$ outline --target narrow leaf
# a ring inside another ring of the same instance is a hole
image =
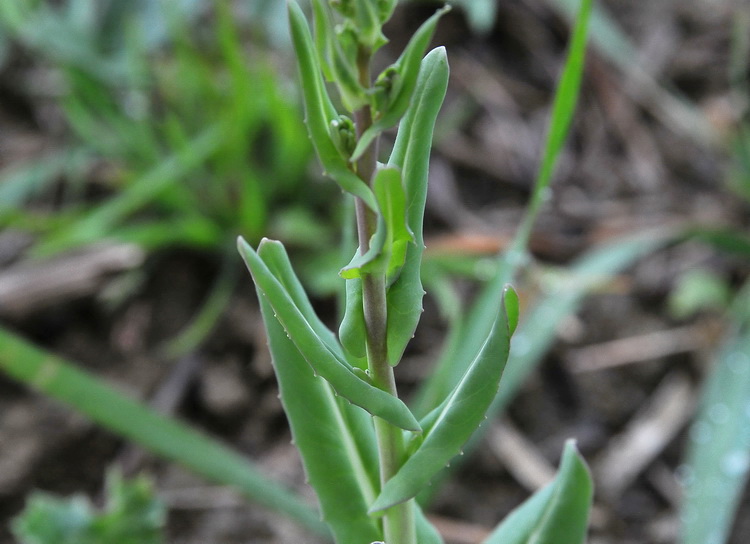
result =
[[[258,255],[271,273],[283,287],[290,298],[314,332],[325,344],[327,348],[339,358],[343,358],[342,350],[335,336],[318,317],[301,283],[294,272],[288,255],[282,243],[274,240],[265,239],[258,249]]]
[[[269,508],[284,513],[322,535],[328,532],[314,511],[288,490],[269,478],[246,458],[206,435],[178,421],[158,413],[149,407],[125,395],[112,386],[77,368],[68,361],[35,347],[7,331],[0,329],[0,370],[48,396],[69,405],[95,422],[161,456],[177,462],[212,481],[234,487],[249,498]]]
[[[407,198],[408,225],[416,243],[408,245],[405,262],[397,280],[389,287],[387,295],[388,315],[388,361],[393,365],[398,363],[406,346],[413,336],[422,312],[422,299],[424,294],[420,274],[424,245],[422,229],[426,197],[429,162],[434,125],[446,92],[449,73],[445,48],[437,48],[429,53],[422,62],[412,103],[400,125],[395,144],[388,164],[401,170]]]
[[[380,495],[371,508],[371,512],[379,511],[412,498],[456,455],[460,453],[460,449],[483,420],[486,412],[496,395],[509,350],[510,334],[507,313],[504,300],[496,315],[493,328],[482,349],[456,387],[436,411],[423,420],[425,437],[414,437],[422,442],[414,453],[409,457],[393,478],[386,482]]]
[[[576,449],[573,441],[569,441],[565,446],[560,468],[555,480],[540,490],[507,517],[482,544],[564,544],[584,544],[593,494],[593,484],[588,468]]]
[[[313,10],[314,40],[318,59],[321,65],[321,69],[326,81],[333,82],[333,74],[332,69],[328,60],[328,48],[332,38],[331,34],[333,29],[333,25],[328,8],[324,0],[313,0],[312,4]]]
[[[582,0],[574,26],[567,56],[555,94],[545,145],[536,178],[533,193],[515,240],[516,247],[523,247],[527,245],[531,230],[541,207],[547,198],[548,190],[561,151],[568,134],[578,99],[585,61],[588,26],[593,0]]]
[[[308,131],[319,158],[327,174],[331,177],[346,191],[360,198],[373,210],[377,210],[375,198],[368,185],[350,169],[346,158],[338,150],[330,135],[330,126],[338,117],[325,87],[311,34],[304,15],[297,3],[292,1],[289,5],[289,22],[302,85]]]
[[[415,504],[416,516],[416,526],[417,544],[445,544],[440,534],[433,524],[427,519],[419,505]]]
[[[349,279],[360,278],[363,273],[371,272],[375,270],[385,249],[385,245],[387,240],[387,228],[385,220],[381,214],[378,218],[376,230],[369,242],[369,250],[363,254],[360,247],[350,262],[338,273],[345,279]]]
[[[569,127],[576,101],[584,63],[587,25],[592,0],[583,0],[561,79],[557,89],[546,144],[531,200],[511,247],[504,253],[498,256],[497,267],[494,275],[487,283],[465,319],[451,332],[446,349],[430,379],[426,382],[419,394],[416,409],[417,413],[425,413],[433,408],[453,386],[464,370],[462,365],[471,360],[479,349],[487,333],[495,310],[492,305],[506,284],[513,281],[516,271],[526,260],[526,249],[530,233],[546,195],[557,158]]]
[[[566,270],[565,278],[557,286],[553,285],[542,297],[528,308],[514,335],[500,390],[490,408],[488,417],[495,417],[503,411],[515,396],[527,378],[539,365],[555,340],[561,323],[569,316],[574,314],[591,291],[607,282],[612,276],[630,266],[639,259],[661,248],[680,237],[675,232],[650,232],[603,245],[582,256]],[[453,339],[441,357],[440,363],[418,394],[418,402],[415,408],[416,414],[424,414],[435,408],[456,383],[465,370],[459,358],[471,355],[470,347],[482,341],[477,335],[485,329],[484,320],[491,320],[490,306],[484,298],[495,291],[498,278],[496,275],[479,295],[465,321],[460,322],[456,329],[450,333]],[[484,434],[484,428],[480,428],[465,447],[467,454],[475,449]],[[440,485],[433,485],[430,489],[431,494],[439,489]],[[460,464],[453,462],[451,469]]]
[[[387,261],[385,265],[387,281],[389,285],[396,279],[405,261],[408,244],[414,242],[414,237],[407,223],[406,196],[400,172],[397,168],[387,167],[378,170],[373,183],[374,189],[381,213],[385,221],[387,232],[384,255],[385,254]]]
[[[408,244],[415,240],[407,224],[406,197],[399,169],[392,167],[378,168],[374,176],[373,187],[380,211],[380,219],[378,223],[378,230],[373,237],[370,250],[365,254],[354,258],[351,263],[340,272],[341,276],[347,279],[357,278],[366,273],[385,272],[389,285],[397,277],[405,261]]]
[[[370,413],[406,430],[419,431],[420,427],[413,415],[401,400],[363,380],[360,374],[342,358],[328,347],[326,340],[317,334],[313,325],[307,320],[283,285],[254,250],[241,237],[238,241],[238,248],[257,286],[271,305],[279,321],[286,332],[312,368],[314,373],[318,374],[328,381],[337,393]],[[272,242],[265,240],[260,245]]]
[[[356,161],[366,150],[377,136],[383,131],[397,124],[409,107],[414,92],[417,84],[420,62],[430,43],[440,17],[450,10],[450,6],[445,6],[424,22],[413,36],[396,63],[384,71],[382,78],[378,78],[375,85],[377,92],[379,84],[386,87],[383,91],[385,95],[385,110],[373,112],[375,116],[374,123],[363,134],[355,149],[351,160]]]
[[[346,281],[346,294],[345,313],[339,328],[339,338],[342,345],[348,354],[356,359],[361,359],[366,357],[366,329],[363,304],[361,279],[356,278]]]
[[[750,465],[750,282],[737,297],[733,307],[734,327],[717,356],[717,363],[707,380],[701,399],[697,417],[691,429],[683,481],[685,492],[681,518],[682,544],[722,544],[726,542],[747,480]]]
[[[221,144],[223,140],[223,128],[219,122],[206,128],[179,151],[164,158],[150,170],[131,182],[127,190],[121,192],[117,196],[98,206],[67,227],[50,234],[34,247],[33,251],[36,256],[42,256],[98,240],[107,235],[124,219],[147,204],[170,187],[201,166]]]
[[[280,387],[281,397],[295,444],[301,455],[308,479],[318,497],[324,519],[330,526],[338,543],[371,542],[382,538],[379,527],[367,513],[367,507],[377,489],[377,477],[372,471],[377,465],[374,431],[371,418],[364,412],[352,406],[336,395],[326,381],[300,369],[306,366],[305,360],[296,347],[287,337],[262,291],[257,289],[275,372]]]

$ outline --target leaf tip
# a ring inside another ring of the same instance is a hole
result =
[[[241,251],[247,246],[249,246],[249,245],[242,235],[238,235],[236,241],[238,250]]]
[[[515,332],[518,324],[520,304],[518,295],[511,285],[506,285],[503,291],[503,305],[507,316],[509,331],[511,335]]]

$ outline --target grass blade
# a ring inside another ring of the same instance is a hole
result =
[[[588,468],[576,449],[573,442],[569,441],[565,447],[558,474],[554,481],[543,488],[510,514],[482,544],[580,544],[584,544],[593,494],[593,484]]]
[[[575,313],[586,296],[613,275],[631,265],[639,259],[679,238],[679,234],[663,232],[646,234],[617,241],[592,250],[570,266],[565,280],[558,289],[553,289],[533,306],[524,312],[523,319],[514,335],[507,364],[502,379],[502,385],[488,412],[488,418],[496,417],[507,407],[529,375],[535,370],[555,340],[558,328],[566,317]],[[421,392],[423,403],[414,411],[418,414],[424,413],[427,399],[437,404],[451,382],[430,379],[426,389]],[[460,325],[463,334],[476,336],[480,322],[475,314],[474,319]],[[484,435],[483,428],[479,428],[464,449],[467,453],[474,450]],[[441,486],[433,485],[430,489],[430,494],[435,493]],[[457,371],[457,365],[448,367],[452,373]],[[486,312],[483,303],[479,308]],[[426,501],[430,497],[420,497]]]
[[[580,6],[573,30],[567,58],[555,94],[545,146],[536,179],[533,192],[522,223],[516,236],[516,247],[526,247],[534,223],[541,207],[545,200],[557,160],[568,133],[578,99],[585,59],[588,26],[593,0],[581,0]]]
[[[688,444],[684,502],[682,506],[681,525],[681,544],[721,544],[727,541],[734,516],[740,501],[750,467],[750,346],[750,290],[749,283],[737,298],[734,306],[735,330],[727,339],[717,357],[717,364],[705,383],[697,418],[692,427]]]
[[[668,89],[657,81],[653,75],[644,70],[639,60],[638,51],[626,34],[600,3],[592,10],[591,27],[591,42],[601,54],[619,68],[630,81],[637,84],[638,94],[636,98],[658,118],[666,126],[678,133],[689,137],[701,144],[715,144],[718,140],[717,132],[699,107],[690,103],[687,98],[677,93],[675,89]],[[581,0],[548,0],[549,4],[571,19],[575,16]]]
[[[494,416],[502,411],[516,394],[530,373],[536,368],[550,348],[556,337],[557,331],[565,318],[575,313],[587,295],[618,272],[626,268],[645,256],[666,245],[675,238],[671,232],[646,234],[617,241],[595,249],[578,259],[570,268],[569,273],[559,286],[552,289],[536,304],[525,313],[523,320],[514,336],[507,367],[503,379],[503,386],[493,404],[491,412]]]
[[[77,178],[92,164],[93,160],[88,151],[81,148],[73,148],[50,154],[25,163],[17,167],[13,167],[4,170],[0,176],[0,214],[17,209],[28,199],[40,193],[57,180],[60,176],[66,174]]]
[[[213,481],[234,487],[250,499],[269,508],[283,513],[320,534],[327,535],[327,529],[318,518],[318,514],[295,495],[276,482],[269,479],[247,459],[211,438],[174,419],[169,418],[134,400],[63,359],[37,348],[5,330],[0,329],[0,370],[44,394],[70,406],[102,426],[140,445],[156,454],[176,462]]]
[[[458,328],[450,336],[447,348],[438,362],[436,369],[418,392],[414,411],[418,414],[425,414],[434,407],[455,384],[465,370],[464,365],[471,361],[480,348],[490,329],[495,311],[491,302],[497,299],[507,283],[511,283],[517,269],[525,260],[525,251],[531,231],[545,198],[559,153],[568,131],[576,103],[584,65],[587,24],[592,4],[591,0],[583,0],[573,34],[568,55],[556,93],[546,142],[530,203],[514,240],[507,252],[499,256],[495,274],[486,284],[464,321],[458,323]]]
[[[223,128],[217,124],[206,129],[188,144],[185,148],[160,162],[155,167],[133,182],[129,189],[106,203],[101,205],[76,222],[60,232],[49,236],[34,248],[35,255],[42,256],[97,240],[107,235],[121,220],[153,200],[155,196],[200,166],[223,142]]]

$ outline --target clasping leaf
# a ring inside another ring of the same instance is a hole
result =
[[[362,155],[379,133],[397,124],[409,107],[417,82],[420,63],[423,56],[429,45],[440,17],[450,10],[450,6],[445,6],[424,22],[411,39],[397,61],[389,67],[377,78],[373,94],[373,105],[377,105],[373,112],[374,124],[364,132],[354,152],[351,160],[355,161]]]
[[[398,277],[388,289],[387,300],[388,360],[391,365],[397,365],[406,346],[413,336],[422,312],[422,300],[424,293],[420,276],[422,256],[424,249],[422,225],[426,198],[429,161],[434,125],[445,95],[449,74],[447,58],[444,48],[437,48],[426,55],[422,62],[412,102],[400,124],[394,148],[388,164],[401,170],[406,196],[407,224],[415,243],[407,245],[405,260]]]
[[[306,365],[304,358],[282,328],[265,296],[258,290],[263,318],[267,332],[268,342],[285,412],[287,416],[295,444],[301,455],[307,477],[317,494],[324,519],[333,531],[337,542],[346,543],[362,538],[376,539],[382,537],[379,527],[367,513],[367,506],[377,488],[377,473],[373,470],[377,465],[375,437],[371,418],[364,412],[350,405],[340,397],[336,397],[328,383],[299,370]]]
[[[487,411],[495,397],[508,356],[510,336],[509,309],[515,313],[517,306],[517,297],[512,288],[506,287],[492,330],[481,350],[454,389],[443,402],[420,422],[424,430],[424,435],[412,438],[418,443],[415,451],[406,461],[393,478],[386,482],[379,496],[370,508],[370,512],[380,511],[405,501],[417,495],[421,489],[459,453],[461,448],[484,419]]]
[[[312,37],[304,15],[296,2],[289,2],[290,28],[295,49],[303,92],[308,132],[326,173],[340,185],[342,189],[360,198],[373,210],[377,210],[377,203],[370,187],[349,168],[349,157],[345,157],[332,139],[330,131],[333,122],[339,121],[339,117],[326,90]]]
[[[508,516],[482,544],[561,544],[584,544],[593,493],[593,483],[588,469],[571,439],[566,444],[558,473],[554,480],[536,493]]]
[[[414,241],[414,237],[407,223],[406,204],[406,196],[399,169],[392,167],[378,168],[373,181],[373,186],[380,211],[378,228],[371,242],[370,250],[363,255],[358,255],[340,272],[341,276],[347,279],[360,278],[364,273],[379,272],[385,272],[389,285],[396,279],[404,263],[408,244]]]
[[[401,400],[369,383],[340,355],[341,349],[338,343],[332,348],[332,333],[320,334],[322,324],[318,325],[308,301],[304,297],[304,306],[299,307],[282,281],[283,275],[272,272],[266,260],[273,261],[272,266],[283,268],[286,278],[294,278],[295,287],[298,283],[280,243],[264,239],[257,253],[242,239],[238,238],[238,249],[252,275],[257,287],[266,298],[286,333],[316,374],[328,381],[336,393],[369,412],[403,429],[417,431],[422,430],[413,415]],[[304,296],[304,292],[295,288],[297,297]],[[283,252],[283,259],[278,258]]]

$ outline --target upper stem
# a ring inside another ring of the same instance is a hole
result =
[[[383,273],[365,273],[362,277],[363,306],[366,332],[368,368],[374,384],[398,397],[393,370],[387,359],[387,314],[386,279]],[[375,418],[375,427],[378,446],[381,485],[394,476],[400,467],[405,453],[405,446],[402,430],[379,418]],[[412,500],[385,510],[383,518],[385,544],[416,544],[414,504]],[[368,208],[360,199],[356,199],[357,228],[360,251],[364,253],[369,250],[369,242],[377,227],[378,218],[375,212]],[[354,166],[357,174],[371,186],[376,169],[379,138],[375,138]],[[358,140],[372,124],[372,115],[369,105],[353,113]],[[370,85],[370,51],[363,48],[359,50],[358,61],[360,81],[367,89]]]

